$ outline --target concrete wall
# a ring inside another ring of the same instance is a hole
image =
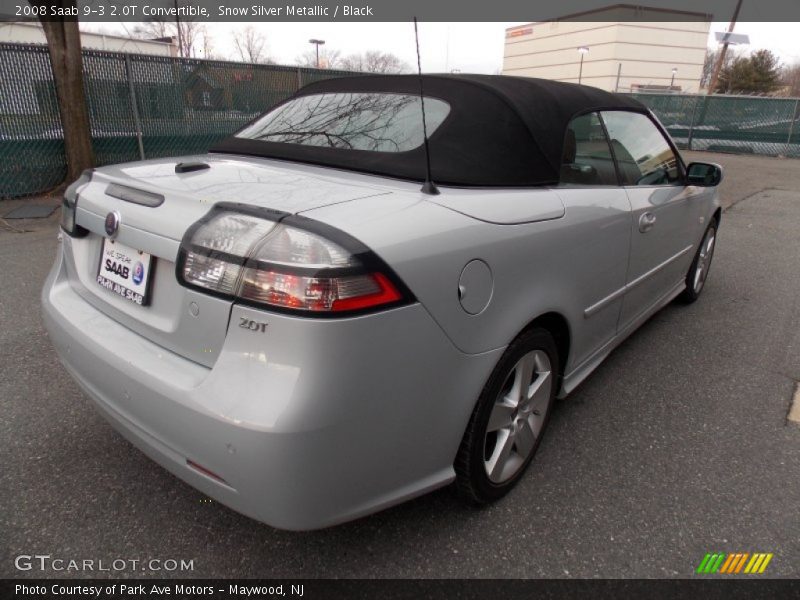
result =
[[[83,48],[164,56],[177,56],[177,45],[149,40],[141,40],[117,36],[105,35],[81,31],[81,44]],[[46,40],[43,30],[39,25],[31,23],[0,23],[0,42],[25,43],[45,44]]]
[[[677,69],[674,85],[684,91],[695,92],[699,91],[710,23],[706,21],[668,22],[661,21],[619,22],[594,22],[554,21],[528,24],[507,29],[504,54],[503,74],[536,77],[578,83],[581,56],[577,48],[585,45],[590,51],[584,55],[581,83],[611,91],[615,90],[618,67],[622,64],[619,91],[626,91],[638,85],[670,86],[673,68]]]

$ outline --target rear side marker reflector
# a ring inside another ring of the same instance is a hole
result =
[[[222,477],[210,470],[187,458],[186,462],[188,466],[201,473],[229,487],[229,485]]]

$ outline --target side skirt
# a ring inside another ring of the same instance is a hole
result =
[[[667,305],[685,289],[685,280],[681,279],[671,290],[649,308],[643,312],[620,331],[608,342],[563,378],[561,389],[557,397],[564,398],[570,393],[598,367],[611,352],[654,314]]]

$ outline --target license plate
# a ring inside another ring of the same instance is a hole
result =
[[[105,238],[102,246],[97,277],[97,283],[104,288],[115,293],[128,300],[140,305],[146,306],[149,302],[150,281],[153,262],[151,255],[125,245],[117,241]]]

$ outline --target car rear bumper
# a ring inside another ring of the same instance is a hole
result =
[[[454,476],[452,464],[473,405],[502,350],[476,355],[459,353],[423,307],[417,304],[375,314],[341,320],[296,318],[234,305],[225,343],[213,368],[205,367],[169,351],[121,325],[90,305],[72,287],[60,250],[42,293],[43,317],[54,346],[66,368],[117,430],[154,460],[208,496],[248,516],[282,529],[316,529],[371,513],[450,482]],[[241,317],[268,323],[265,334],[237,327]],[[201,471],[191,462],[217,475],[221,480]]]

